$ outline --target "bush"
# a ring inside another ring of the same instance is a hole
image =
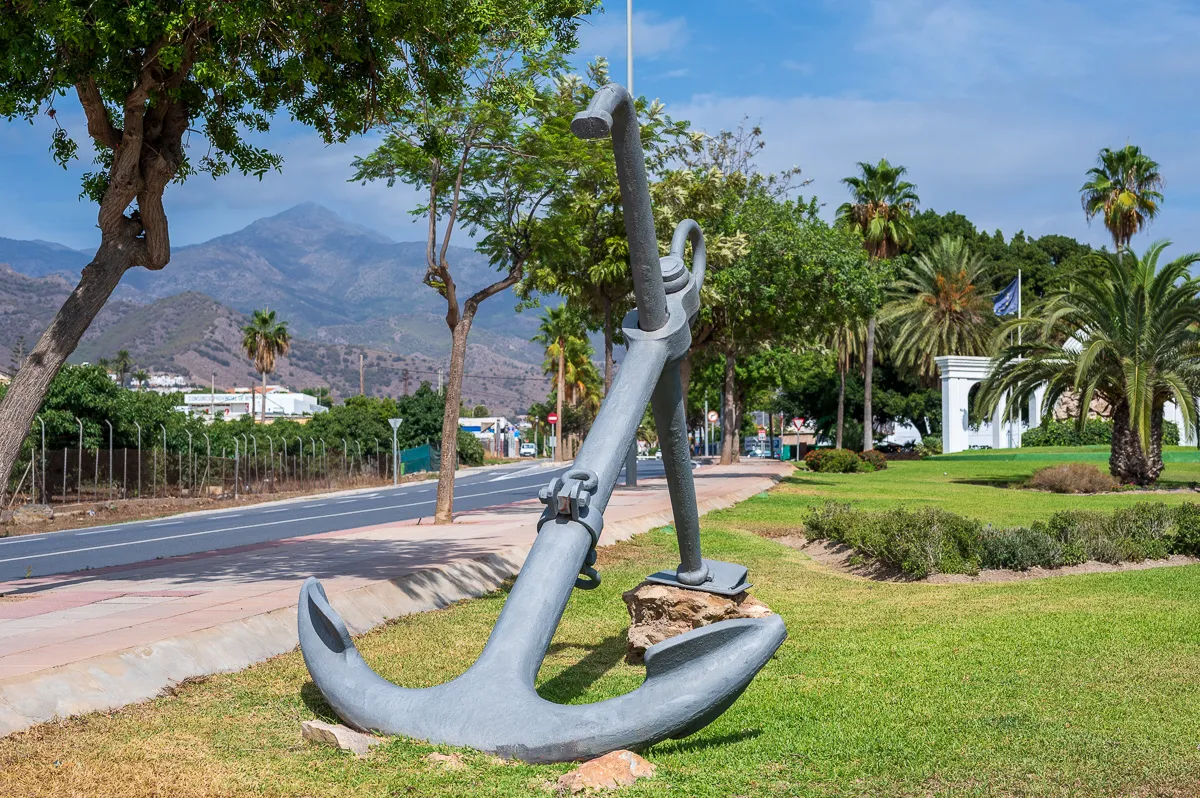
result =
[[[978,572],[981,553],[981,526],[978,522],[935,508],[923,508],[914,512],[901,508],[879,513],[856,510],[845,504],[831,502],[813,510],[806,521],[806,535],[813,540],[829,539],[851,546],[881,563],[898,568],[911,575],[923,578],[935,573],[974,573]]]
[[[808,453],[805,457],[805,462],[811,471],[822,473],[856,473],[868,470],[867,464],[854,452],[844,449],[817,449]]]
[[[940,436],[929,435],[923,437],[916,447],[916,451],[921,458],[925,458],[942,454],[942,441]]]
[[[860,453],[859,457],[862,461],[871,465],[874,471],[880,471],[888,468],[887,458],[880,452],[875,450],[871,450]]]
[[[1026,487],[1065,494],[1098,493],[1114,490],[1120,484],[1112,476],[1099,470],[1094,466],[1082,463],[1069,463],[1036,470],[1026,483]]]
[[[1033,567],[1056,568],[1067,563],[1063,544],[1050,535],[1043,526],[1032,528],[1019,527],[1007,529],[986,530],[983,537],[981,567],[985,569],[1007,569],[1025,571]]]
[[[1200,505],[1188,502],[1181,505],[1175,509],[1175,535],[1172,546],[1173,553],[1185,554],[1193,556],[1200,556]]]
[[[1022,446],[1031,447],[1105,445],[1111,444],[1113,425],[1111,421],[1099,419],[1088,419],[1081,430],[1076,421],[1046,421],[1040,426],[1022,434]],[[1179,429],[1177,424],[1164,420],[1163,427],[1163,445],[1174,446],[1179,444]]]
[[[460,464],[466,466],[481,466],[484,462],[484,449],[479,440],[471,433],[459,428],[457,436],[457,453]]]

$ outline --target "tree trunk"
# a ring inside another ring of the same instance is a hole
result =
[[[473,312],[467,311],[452,329],[452,345],[449,375],[445,388],[444,411],[435,519],[436,524],[453,523],[454,479],[458,464],[457,449],[458,416],[460,407],[468,336],[473,320]]]
[[[254,386],[252,381],[249,392],[251,400],[250,405],[250,414],[252,423],[254,422],[256,413],[256,398],[253,392]]]
[[[565,342],[560,339],[558,345],[560,350],[556,396],[556,415],[558,420],[554,426],[555,442],[555,462],[564,462],[565,437],[561,434],[564,423],[563,412],[565,388]]]
[[[605,361],[604,384],[604,395],[606,398],[611,388],[614,370],[613,349],[613,327],[611,313],[611,300],[606,296],[604,300],[604,355]]]
[[[82,336],[115,289],[127,267],[127,255],[118,247],[102,244],[92,262],[83,269],[79,283],[64,303],[12,379],[7,392],[0,404],[0,501],[6,494],[11,471],[19,455],[21,446],[53,380],[66,360],[76,348]]]
[[[725,353],[725,368],[723,389],[722,447],[721,451],[720,464],[728,465],[733,463],[736,455],[736,443],[737,417],[735,403],[735,369],[736,361],[735,356],[731,351]]]
[[[839,390],[837,406],[836,439],[835,447],[841,449],[843,445],[844,425],[845,392],[846,378],[846,371],[843,365],[839,362]]]
[[[1163,407],[1159,403],[1151,413],[1150,452],[1144,452],[1137,434],[1132,428],[1127,403],[1121,402],[1113,407],[1113,435],[1110,457],[1110,473],[1123,483],[1144,486],[1152,484],[1157,480],[1163,469],[1161,454],[1163,417]]]
[[[876,320],[873,315],[868,321],[865,346],[864,363],[864,412],[863,451],[869,451],[873,449],[873,421],[872,392]]]
[[[261,423],[265,425],[265,412],[267,383],[267,373],[264,371],[262,375],[262,393],[260,401],[260,407]]]

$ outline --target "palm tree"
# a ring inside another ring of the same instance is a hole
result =
[[[907,171],[904,167],[891,165],[884,157],[878,164],[858,163],[860,175],[844,178],[842,182],[850,189],[854,201],[843,204],[838,211],[838,222],[859,231],[863,238],[864,247],[872,261],[891,260],[910,244],[913,237],[911,217],[919,201],[915,185],[902,180]],[[868,320],[864,348],[864,451],[873,449],[873,422],[872,391],[876,318],[873,314]]]
[[[1103,149],[1099,153],[1097,166],[1088,172],[1089,179],[1080,190],[1082,205],[1089,221],[1100,215],[1113,240],[1118,256],[1128,246],[1133,236],[1142,229],[1157,215],[1163,196],[1161,192],[1164,182],[1159,170],[1159,164],[1144,154],[1140,147],[1128,144],[1119,150]]]
[[[891,349],[900,364],[916,370],[920,377],[928,383],[937,379],[937,370],[933,358],[943,355],[983,356],[987,354],[995,318],[991,297],[980,289],[987,279],[983,256],[972,253],[961,237],[943,236],[928,253],[924,253],[903,268],[893,288],[895,298],[881,310],[880,320],[889,326],[892,338]]]
[[[263,393],[261,403],[261,419],[265,424],[266,384],[267,375],[274,371],[277,357],[285,355],[290,351],[291,340],[287,321],[277,321],[275,311],[264,309],[254,312],[250,323],[242,328],[243,337],[242,346],[247,355],[254,360],[256,370],[261,374]],[[254,407],[254,397],[251,391],[251,414],[253,419]]]
[[[843,447],[846,380],[847,375],[851,369],[854,361],[861,356],[860,345],[865,335],[865,326],[860,319],[845,319],[834,328],[826,340],[826,346],[835,353],[839,382],[835,445],[839,449]]]
[[[547,374],[556,373],[556,414],[559,420],[558,428],[561,432],[563,421],[563,405],[567,390],[567,363],[573,343],[581,339],[587,340],[581,318],[565,303],[556,308],[549,308],[543,316],[539,325],[539,333],[531,340],[544,346],[546,351],[544,370]],[[564,456],[563,440],[557,440],[555,448],[555,461],[561,461]]]
[[[1002,397],[1011,393],[1014,407],[1026,402],[1040,385],[1047,385],[1042,412],[1047,412],[1068,391],[1079,397],[1079,424],[1084,422],[1095,397],[1110,405],[1114,424],[1109,471],[1122,482],[1145,485],[1155,482],[1163,468],[1161,453],[1164,402],[1171,400],[1179,407],[1189,432],[1197,429],[1196,395],[1200,380],[1200,281],[1190,275],[1189,268],[1200,261],[1200,253],[1186,254],[1160,267],[1159,259],[1169,242],[1151,245],[1141,258],[1129,251],[1125,259],[1109,253],[1093,253],[1087,260],[1088,273],[1067,291],[1050,296],[1040,316],[1011,321],[1001,327],[998,339],[1019,326],[1032,330],[1025,343],[1006,345],[994,361],[993,375],[983,383],[979,399],[985,412],[993,412]]]
[[[139,392],[143,390],[149,378],[149,375],[147,371],[143,369],[139,369],[132,374],[133,378],[138,384],[138,390]]]
[[[119,385],[126,388],[127,382],[127,376],[132,367],[132,361],[130,352],[126,349],[120,349],[112,363],[117,372],[119,379]]]

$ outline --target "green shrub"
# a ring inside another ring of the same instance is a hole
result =
[[[1035,567],[1056,568],[1067,563],[1063,544],[1047,533],[1043,524],[1041,528],[1029,528],[1021,527],[1006,529],[986,530],[983,537],[981,567],[985,569],[1008,569],[1022,571]]]
[[[867,464],[854,452],[844,449],[817,449],[808,453],[805,457],[805,461],[811,471],[822,473],[853,473],[868,471]]]
[[[1026,483],[1026,487],[1065,494],[1087,494],[1107,492],[1115,489],[1119,483],[1110,475],[1101,471],[1093,465],[1082,463],[1068,463],[1043,468],[1035,471]]]
[[[1186,502],[1175,509],[1175,535],[1172,547],[1173,553],[1185,554],[1193,556],[1200,556],[1200,505],[1190,502]]]
[[[916,451],[921,458],[925,458],[943,454],[942,441],[940,436],[929,435],[923,437],[916,447]]]
[[[981,525],[977,522],[937,508],[924,508],[914,511],[898,508],[883,512],[867,512],[853,509],[849,505],[831,502],[813,510],[806,521],[806,535],[813,540],[829,539],[851,546],[883,564],[898,568],[921,579],[935,573],[974,573],[978,572],[981,553]]]
[[[457,435],[457,453],[460,464],[467,466],[481,466],[484,462],[484,450],[482,445],[475,435],[459,427]]]
[[[866,463],[871,465],[873,471],[881,471],[887,469],[888,465],[886,457],[881,452],[874,450],[859,453],[859,458]]]
[[[1111,421],[1099,419],[1088,419],[1081,430],[1076,421],[1044,421],[1041,425],[1022,434],[1022,446],[1031,447],[1105,445],[1111,444],[1113,426]],[[1164,420],[1163,427],[1163,444],[1170,446],[1179,445],[1179,429],[1177,424]]]

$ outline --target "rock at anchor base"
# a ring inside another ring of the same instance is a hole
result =
[[[632,619],[628,634],[626,662],[630,664],[642,664],[648,647],[691,630],[726,620],[741,618],[760,618],[773,614],[769,607],[745,592],[732,597],[647,582],[643,582],[635,588],[622,594]]]
[[[656,770],[656,766],[633,752],[626,750],[618,750],[589,761],[560,777],[556,783],[560,793],[578,793],[588,790],[610,790],[634,784],[638,779],[652,777]]]
[[[365,756],[369,751],[371,747],[381,744],[385,740],[356,731],[339,724],[331,724],[317,720],[309,720],[303,722],[301,727],[302,737],[305,741],[327,745],[350,751],[359,757]]]

